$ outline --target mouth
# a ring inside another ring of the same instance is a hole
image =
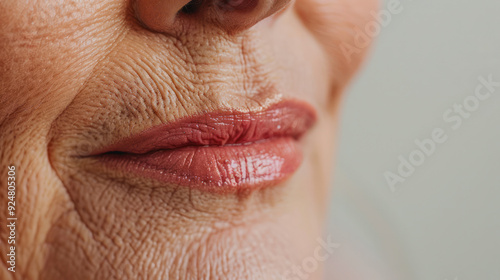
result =
[[[129,174],[159,181],[163,183],[189,187],[217,193],[232,193],[244,190],[252,190],[275,185],[291,176],[298,168],[302,161],[302,152],[299,142],[301,138],[316,122],[316,111],[308,104],[296,101],[284,101],[257,112],[241,112],[227,111],[211,112],[200,115],[184,118],[174,122],[150,128],[91,153],[90,157],[98,158],[106,167]]]

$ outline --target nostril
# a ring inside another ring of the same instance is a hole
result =
[[[199,9],[201,5],[203,0],[193,0],[189,2],[189,3],[182,7],[181,12],[185,14],[191,14],[196,13]]]
[[[134,11],[138,21],[146,28],[154,32],[169,34],[177,34],[178,31],[188,28],[203,28],[207,26],[225,31],[229,34],[235,34],[248,29],[263,19],[272,15],[294,0],[134,0]]]
[[[235,11],[246,12],[250,11],[256,7],[258,3],[259,0],[220,0],[218,3],[220,8],[225,11]]]

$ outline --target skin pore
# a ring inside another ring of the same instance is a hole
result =
[[[0,228],[0,279],[281,279],[287,273],[291,279],[301,279],[299,275],[290,273],[291,269],[313,254],[324,222],[338,105],[342,92],[363,60],[366,49],[361,48],[347,56],[341,46],[356,46],[355,30],[363,28],[378,4],[371,0],[332,0],[262,1],[234,7],[227,1],[221,9],[215,1],[207,1],[187,12],[181,11],[188,1],[175,0],[0,0],[0,191],[0,205],[7,205],[7,166],[16,166],[16,205],[17,225],[15,274],[7,270],[8,232],[4,224]],[[160,124],[203,113],[227,109],[243,112],[258,111],[285,99],[304,100],[316,109],[317,123],[301,141],[304,159],[300,167],[292,177],[276,186],[236,194],[222,195],[137,177],[125,177],[118,173],[103,172],[93,159],[80,156],[120,138]],[[321,279],[321,268],[307,275],[311,279]],[[5,222],[7,213],[1,209],[0,220]]]

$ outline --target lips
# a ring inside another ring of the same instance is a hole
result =
[[[259,112],[236,112],[230,111],[212,112],[196,116],[189,117],[170,123],[151,128],[94,152],[92,156],[97,157],[107,166],[135,176],[140,176],[166,183],[190,187],[218,193],[227,193],[260,188],[275,185],[284,180],[296,171],[302,160],[302,152],[298,141],[312,126],[316,119],[315,111],[307,104],[295,101],[284,101]]]

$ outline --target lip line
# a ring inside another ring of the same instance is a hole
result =
[[[262,139],[250,142],[232,143],[228,143],[223,145],[186,145],[180,146],[173,148],[161,148],[153,149],[143,153],[126,152],[120,151],[112,151],[100,153],[92,156],[103,156],[112,154],[123,155],[139,156],[146,155],[156,152],[161,151],[170,151],[179,150],[185,148],[208,148],[215,147],[219,148],[230,147],[234,147],[247,146],[255,144],[261,144],[275,140],[284,139],[292,139],[297,142],[301,137],[295,137],[281,136],[279,137],[273,137]]]
[[[234,111],[214,111],[198,115],[186,117],[172,122],[151,127],[125,138],[121,139],[110,145],[92,152],[89,156],[97,156],[112,153],[135,154],[144,154],[160,150],[173,150],[185,147],[226,147],[242,145],[250,145],[272,139],[285,137],[299,140],[314,124],[317,118],[315,109],[305,102],[293,100],[286,100],[274,104],[261,111],[248,112]],[[291,117],[295,119],[291,121],[286,118]]]

